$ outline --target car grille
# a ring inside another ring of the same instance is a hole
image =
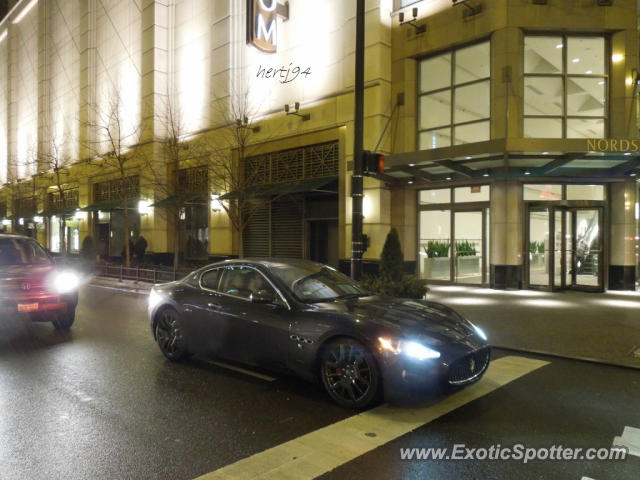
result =
[[[25,279],[23,280],[15,280],[4,282],[0,285],[0,297],[4,297],[6,299],[16,299],[28,297],[33,297],[41,295],[47,292],[47,289],[44,283],[41,279]]]
[[[452,385],[459,385],[471,382],[479,378],[488,366],[490,357],[490,349],[484,349],[472,353],[459,359],[452,363],[449,369],[448,383]]]

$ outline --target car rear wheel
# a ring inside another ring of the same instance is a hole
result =
[[[155,332],[156,340],[161,350],[165,357],[172,361],[179,361],[185,359],[188,355],[187,345],[182,332],[178,313],[171,308],[167,308],[159,313],[158,319],[156,325]]]
[[[342,338],[331,342],[322,350],[320,365],[320,371],[323,384],[330,397],[337,403],[348,408],[362,409],[370,406],[379,399],[381,391],[380,373],[375,360],[365,346],[353,339],[347,338]]]
[[[68,331],[74,323],[75,319],[75,309],[67,312],[56,313],[52,323],[55,329],[59,331]]]

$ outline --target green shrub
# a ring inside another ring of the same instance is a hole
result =
[[[533,254],[541,254],[545,253],[545,246],[544,242],[532,241],[530,243],[530,253]]]
[[[428,258],[449,257],[450,242],[441,241],[443,242],[431,240],[427,242],[426,246],[423,245],[423,248]]]
[[[456,256],[476,256],[477,254],[476,250],[473,244],[466,240],[462,241],[456,243]]]
[[[381,277],[389,280],[390,281],[400,281],[403,276],[403,266],[404,260],[398,233],[396,229],[392,228],[388,234],[381,254],[379,273]]]
[[[403,271],[404,259],[398,234],[395,228],[392,228],[387,237],[382,251],[379,272],[379,276],[367,276],[363,279],[362,283],[365,288],[369,290],[380,294],[403,298],[423,298],[427,291],[426,280],[420,278],[415,275],[405,275]]]

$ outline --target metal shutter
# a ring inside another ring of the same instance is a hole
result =
[[[303,199],[300,195],[292,199],[274,201],[271,207],[272,212],[271,219],[271,256],[278,257],[302,258],[304,249],[303,228]]]
[[[269,248],[270,241],[269,228],[270,223],[269,218],[269,204],[266,202],[252,209],[252,214],[245,228],[243,237],[244,253],[245,257],[265,257],[270,255]]]

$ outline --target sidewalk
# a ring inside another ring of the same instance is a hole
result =
[[[546,292],[530,290],[506,291],[483,288],[456,286],[431,286],[427,298],[452,307],[485,330],[493,346],[569,357],[640,368],[640,292],[612,291],[604,293],[566,292]]]
[[[88,283],[88,285],[114,290],[144,295],[148,295],[150,290],[153,285],[152,283],[144,282],[140,281],[140,282],[129,280],[120,280],[116,278],[96,276],[93,276]]]

